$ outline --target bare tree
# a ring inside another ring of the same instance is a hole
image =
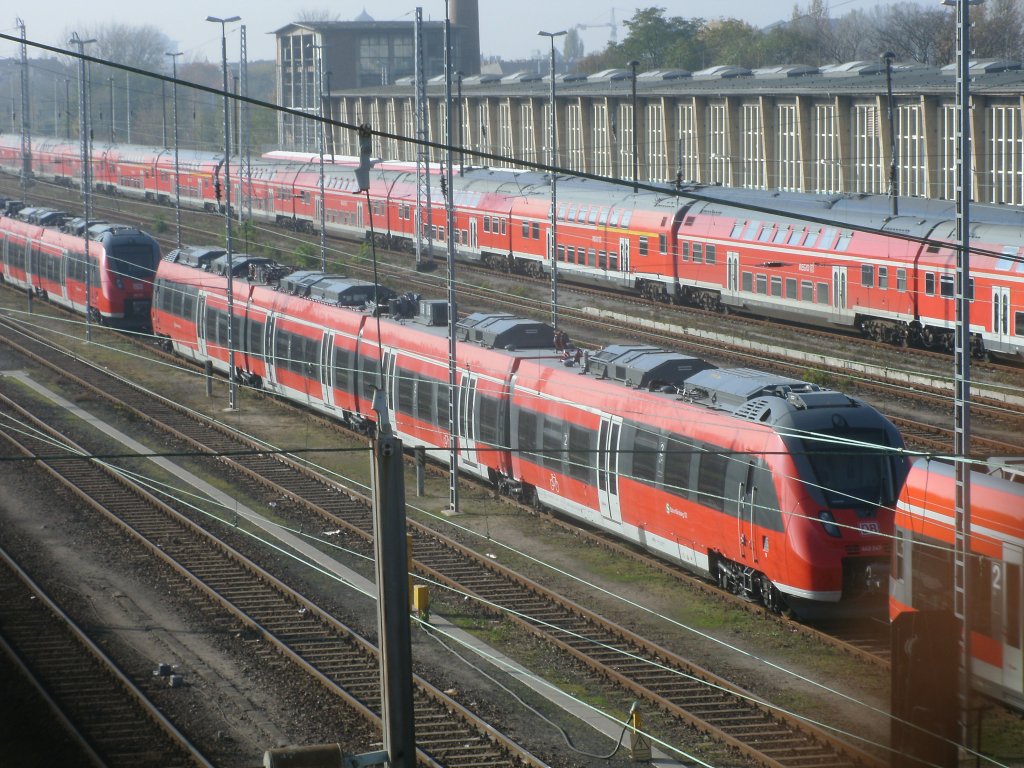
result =
[[[991,0],[972,12],[972,20],[974,24],[971,40],[977,56],[983,58],[999,58],[1019,60],[1024,42],[1024,13],[1020,0]]]
[[[75,30],[84,39],[96,39],[94,47],[89,48],[86,52],[96,57],[115,63],[152,71],[164,71],[166,64],[165,52],[171,49],[172,44],[169,38],[154,25],[133,26],[115,23],[93,28]],[[72,34],[70,30],[63,36],[65,40],[70,39]]]
[[[932,8],[906,4],[891,4],[884,7],[876,8],[874,14],[874,43],[876,52],[893,51],[898,60],[917,62],[930,65],[943,65],[951,61],[955,42],[954,20],[952,14],[940,8]]]
[[[566,62],[574,62],[584,57],[585,53],[584,45],[577,28],[570,28],[567,32],[564,43],[563,51],[563,55]]]

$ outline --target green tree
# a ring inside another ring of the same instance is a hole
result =
[[[628,30],[626,38],[615,48],[620,60],[615,66],[623,66],[625,62],[632,60],[640,61],[640,70],[672,68],[700,69],[705,59],[702,42],[700,36],[706,22],[702,18],[665,17],[665,8],[649,7],[637,10],[632,19],[623,21]]]
[[[737,19],[725,19],[720,21],[709,23],[701,35],[708,60],[716,64],[728,63],[752,68],[763,65],[763,34],[747,22]]]
[[[584,45],[577,28],[570,28],[567,32],[564,43],[563,52],[563,56],[566,63],[571,63],[584,58],[585,52]]]

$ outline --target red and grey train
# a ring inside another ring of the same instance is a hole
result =
[[[84,315],[88,309],[93,321],[123,328],[140,329],[149,327],[153,281],[160,254],[159,246],[151,236],[133,227],[95,220],[87,228],[83,220],[67,220],[59,212],[40,209],[27,209],[0,215],[0,279]],[[88,239],[88,263],[85,255]]]
[[[967,602],[974,687],[985,694],[1024,712],[1024,482],[1019,469],[1005,476],[997,466],[990,472],[971,472],[971,554],[966,564],[969,569]],[[956,486],[954,468],[945,462],[914,460],[896,508],[892,569],[890,573],[890,616],[893,621],[910,610],[953,613]]]
[[[878,196],[805,194],[695,186],[640,193],[600,181],[560,179],[556,254],[563,279],[608,285],[660,299],[859,330],[876,339],[948,349],[954,344],[955,288],[954,214],[951,202],[902,198],[898,216],[891,216],[888,198]],[[457,175],[451,193],[455,211],[455,248],[459,258],[524,272],[543,273],[549,269],[549,184],[545,174],[469,167]],[[1024,212],[1004,206],[976,205],[972,210],[971,332],[975,354],[1024,355]],[[415,226],[416,177],[405,163],[377,163],[370,175],[369,202],[358,192],[351,173],[353,158],[332,158],[325,170],[325,221],[330,232],[363,241],[372,232],[391,245],[411,247]],[[236,202],[251,207],[254,218],[313,230],[320,225],[319,162],[309,155],[277,151],[255,161],[247,179],[240,163],[231,164]],[[168,201],[174,197],[174,156],[166,149],[115,145],[96,147],[93,163],[96,186],[118,193]],[[190,151],[180,154],[179,188],[184,206],[215,208],[221,203],[222,156]],[[77,144],[43,138],[32,145],[36,176],[67,182],[81,173]],[[20,136],[0,135],[0,168],[20,173]],[[435,205],[429,225],[436,242],[445,241],[445,212]],[[434,174],[432,200],[441,201],[445,192]]]
[[[745,369],[719,370],[702,361],[647,347],[613,346],[585,359],[563,358],[550,327],[505,315],[475,315],[460,321],[457,361],[458,445],[460,470],[490,480],[504,490],[592,524],[711,577],[735,591],[805,615],[859,610],[884,591],[894,502],[905,473],[899,433],[877,411],[857,400],[813,385]],[[392,297],[373,285],[312,271],[279,277],[268,262],[240,257],[234,265],[236,363],[240,376],[266,389],[358,426],[373,423],[372,399],[378,386],[387,392],[391,423],[406,445],[438,449],[439,460],[448,460],[448,347],[444,303],[420,302],[419,321],[382,317],[340,305]],[[188,247],[167,255],[158,266],[153,313],[153,332],[179,354],[228,370],[225,258],[219,251]]]

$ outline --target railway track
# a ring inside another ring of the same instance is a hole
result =
[[[821,765],[840,766],[876,765],[874,758],[791,715],[781,714],[725,681],[632,633],[528,581],[424,527],[411,526],[416,570],[420,575],[482,599],[487,604],[579,662],[683,723],[694,726],[768,766],[802,766],[807,755],[817,755]],[[99,381],[89,381],[101,373],[82,362],[63,359],[48,364],[65,375],[75,375],[80,385],[122,404],[203,452],[214,452],[248,477],[265,484],[278,499],[283,495],[369,542],[371,519],[370,506],[357,493],[337,488],[290,461],[271,455],[263,443],[240,443],[237,437],[185,416],[171,406],[103,373]],[[55,353],[48,345],[31,342],[41,360]]]
[[[117,768],[175,768],[189,766],[212,768],[212,764],[189,742],[117,665],[5,551],[0,548],[0,600],[5,608],[0,613],[0,646],[23,671],[53,709],[64,726],[93,764]]]
[[[48,458],[42,464],[54,479],[121,528],[205,596],[251,630],[349,705],[358,715],[380,727],[381,698],[378,653],[371,644],[257,565],[115,470],[98,462],[79,458],[90,453],[88,448],[74,443],[5,396],[1,407],[15,412],[18,420],[30,423],[40,436],[15,436],[5,430],[4,437],[26,456],[55,454],[55,442],[66,447],[69,458]],[[414,681],[414,715],[420,764],[458,768],[477,766],[544,766],[540,761],[418,676]]]

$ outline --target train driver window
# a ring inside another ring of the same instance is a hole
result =
[[[935,282],[935,277],[934,273],[925,273],[925,289],[926,295],[930,296],[934,296],[936,291]]]

